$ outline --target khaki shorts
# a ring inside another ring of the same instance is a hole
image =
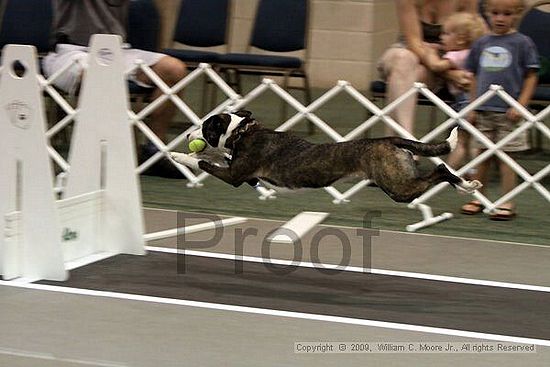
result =
[[[88,51],[87,47],[68,44],[57,44],[55,52],[51,52],[43,59],[43,69],[47,78],[52,75],[58,70],[62,68],[68,63],[72,63],[72,65],[54,81],[55,86],[68,93],[74,92],[79,83],[83,68],[87,68]],[[165,54],[158,53],[136,49],[124,48],[122,51],[127,71],[135,66],[135,60],[141,59],[146,66],[151,66],[157,63]],[[134,71],[128,75],[128,79],[134,81],[137,85],[148,86],[136,79],[136,68]],[[80,61],[79,63],[74,63],[74,59]]]
[[[484,135],[492,141],[496,143],[518,128],[521,124],[510,121],[506,116],[504,112],[480,111],[477,111],[476,116],[476,128]],[[507,152],[515,152],[527,150],[529,149],[528,136],[528,130],[525,130],[519,135],[500,148],[500,150]],[[480,149],[487,149],[487,147],[474,138],[471,142],[472,147]]]

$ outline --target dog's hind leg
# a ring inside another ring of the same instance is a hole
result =
[[[450,172],[445,164],[440,164],[436,169],[436,171],[439,171],[442,176],[443,180],[448,182],[460,191],[470,194],[479,189],[483,186],[480,181],[474,180],[468,181],[461,178],[455,175]]]
[[[440,164],[435,170],[428,175],[423,177],[415,177],[406,182],[396,190],[389,190],[381,187],[392,199],[398,202],[410,202],[417,198],[433,186],[442,182],[448,182],[459,190],[471,193],[478,189],[483,185],[478,181],[467,181],[451,173],[447,168],[445,164]]]

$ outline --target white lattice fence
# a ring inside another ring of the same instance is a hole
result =
[[[201,65],[172,87],[167,86],[148,66],[138,63],[135,67],[140,68],[163,93],[160,97],[153,101],[137,113],[128,110],[129,117],[140,131],[158,148],[158,152],[138,167],[138,171],[142,172],[180,145],[189,131],[185,131],[165,145],[142,121],[165,102],[169,100],[196,126],[200,126],[201,122],[211,115],[225,111],[235,111],[245,107],[268,91],[272,92],[298,112],[276,129],[282,131],[289,131],[300,122],[309,121],[335,142],[345,141],[357,138],[378,123],[382,123],[390,127],[396,134],[409,139],[416,139],[388,115],[398,105],[415,94],[420,93],[430,100],[450,118],[419,140],[426,142],[430,141],[457,123],[487,147],[486,151],[456,171],[459,176],[494,155],[508,164],[525,181],[493,202],[477,191],[474,196],[490,211],[516,196],[528,187],[532,187],[545,199],[550,202],[550,193],[540,182],[550,171],[550,164],[535,174],[531,175],[507,154],[500,150],[502,146],[526,129],[536,128],[550,140],[550,129],[542,122],[550,113],[550,106],[534,115],[520,105],[499,87],[495,86],[458,113],[454,110],[422,84],[417,82],[412,89],[381,109],[346,81],[341,81],[306,107],[269,78],[265,79],[256,87],[244,96],[237,94],[207,63]],[[495,94],[519,110],[526,120],[512,133],[499,142],[491,142],[463,117]],[[343,136],[314,113],[321,107],[341,93],[345,93],[366,109],[372,116],[355,128]],[[199,77],[206,76],[227,98],[201,119],[177,94],[183,90]],[[46,132],[50,138],[70,124],[78,113],[52,86],[54,80],[71,66],[67,66],[46,80],[41,75],[37,76],[43,88],[65,112],[66,116]],[[406,227],[410,232],[452,217],[448,212],[434,217],[431,208],[425,203],[444,189],[448,183],[444,183],[434,187],[408,206],[420,210],[424,220]],[[346,202],[355,194],[369,184],[369,180],[361,180],[343,193],[334,187],[324,188],[336,204]],[[189,187],[201,186],[208,176],[206,173],[196,174],[187,168],[173,163],[187,178]],[[66,172],[70,167],[60,154],[50,147],[49,152],[53,160]],[[259,186],[260,199],[273,198],[276,191]],[[440,158],[434,157],[429,159],[436,164],[444,163]]]
[[[423,93],[450,117],[450,118],[420,140],[428,141],[446,129],[448,129],[456,122],[476,139],[480,141],[487,149],[455,172],[461,177],[468,171],[494,155],[511,167],[524,182],[519,185],[493,202],[479,192],[472,194],[484,205],[486,214],[504,203],[512,199],[527,188],[531,186],[541,194],[543,198],[550,202],[550,193],[540,182],[550,171],[550,164],[532,176],[526,170],[500,148],[518,136],[526,130],[533,128],[537,129],[545,136],[550,139],[550,130],[542,121],[550,115],[550,105],[535,116],[510,96],[499,86],[493,85],[489,90],[461,111],[456,112],[428,90]],[[517,129],[498,142],[493,142],[467,121],[463,117],[496,94],[510,105],[520,111],[525,121],[518,125]],[[428,200],[439,193],[447,184],[440,184],[429,190],[410,204],[411,208],[422,208]],[[407,227],[412,231],[430,224],[442,216],[448,217],[450,213],[444,213],[437,217],[432,217],[431,213],[425,213],[423,221]]]

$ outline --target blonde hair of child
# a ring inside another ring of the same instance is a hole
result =
[[[523,0],[515,0],[515,4],[514,5],[516,13],[519,16],[525,10],[526,2]],[[498,2],[498,0],[487,0],[486,5],[486,13],[489,14],[491,9],[495,2]],[[517,21],[516,22],[520,19],[519,18],[515,20]]]
[[[481,16],[466,12],[459,12],[453,14],[446,20],[446,24],[452,32],[456,33],[465,48],[469,48],[473,42],[485,34],[487,30],[485,22]]]
[[[516,10],[518,13],[522,12],[525,8],[525,4],[526,4],[524,0],[516,0],[514,5],[515,5]],[[486,10],[488,11],[495,1],[496,0],[487,0],[486,3]]]

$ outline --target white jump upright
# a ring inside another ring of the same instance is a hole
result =
[[[53,182],[53,172],[48,153],[47,137],[45,133],[45,118],[35,51],[33,47],[13,45],[4,48],[2,77],[0,87],[0,214],[3,220],[0,226],[0,272],[5,279],[14,278],[64,280],[68,277],[67,269],[120,253],[145,254],[144,225],[141,207],[141,194],[136,167],[135,143],[131,121],[128,112],[128,93],[121,50],[121,37],[109,35],[96,35],[92,38],[87,69],[83,75],[82,86],[71,145],[66,189],[62,200],[55,201]],[[13,67],[16,60],[25,66],[25,75],[19,76]]]
[[[36,77],[38,68],[35,48],[31,46],[15,45],[7,45],[2,52],[2,60],[3,70],[0,81],[0,214],[2,221],[0,228],[0,272],[5,280],[19,277],[42,278],[57,280],[66,279],[67,273],[63,265],[63,255],[61,249],[61,232],[55,202],[53,187],[53,170],[48,155],[45,131],[45,113],[40,87]],[[17,62],[24,67],[24,74],[16,74],[14,67]]]
[[[89,238],[88,244],[80,244],[78,248],[80,252],[64,259],[70,260],[86,253],[104,252],[117,253],[144,254],[144,223],[141,208],[141,194],[136,167],[135,141],[131,121],[128,114],[129,105],[127,81],[124,76],[125,67],[121,50],[122,40],[118,35],[99,35],[92,36],[90,44],[89,66],[84,75],[69,157],[70,168],[64,195],[65,200],[95,201],[97,197],[94,193],[99,193],[99,217],[95,218],[97,227],[83,227],[84,235]]]

